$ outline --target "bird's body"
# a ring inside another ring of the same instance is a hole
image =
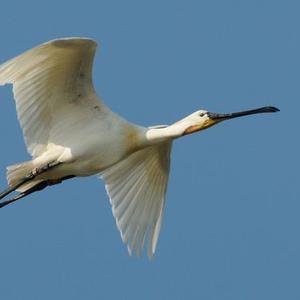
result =
[[[93,40],[81,38],[71,38],[51,41],[32,49],[0,66],[0,84],[12,83],[18,116],[28,150],[33,160],[8,167],[7,176],[9,188],[0,195],[0,200],[14,190],[21,192],[14,199],[0,203],[2,207],[31,193],[73,177],[98,175],[105,181],[115,218],[123,240],[127,244],[130,252],[140,253],[146,240],[148,240],[148,254],[153,256],[158,238],[163,211],[169,170],[172,141],[177,138],[209,127],[223,120],[249,114],[278,111],[273,107],[266,107],[254,110],[224,115],[214,114],[201,110],[169,126],[144,127],[133,124],[113,112],[97,97],[92,84],[92,64],[97,44]]]
[[[52,161],[59,161],[63,163],[56,168],[40,175],[42,178],[49,179],[61,178],[69,175],[82,176],[88,176],[97,174],[124,158],[135,150],[137,150],[138,144],[138,137],[143,130],[121,118],[115,114],[109,111],[97,111],[95,112],[96,118],[80,123],[69,129],[66,137],[61,136],[61,139],[57,139],[54,143],[50,143],[46,151],[35,159],[36,163],[35,168]],[[78,142],[78,137],[82,138],[81,143]]]

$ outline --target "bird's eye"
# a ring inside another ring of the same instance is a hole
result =
[[[206,114],[204,113],[200,113],[199,116],[202,117]]]

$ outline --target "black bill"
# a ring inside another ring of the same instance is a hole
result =
[[[220,121],[235,118],[250,115],[254,114],[265,113],[271,113],[281,111],[277,108],[272,106],[265,106],[267,107],[263,107],[255,109],[237,112],[225,114],[213,113],[209,112],[208,115],[209,118],[216,121]]]

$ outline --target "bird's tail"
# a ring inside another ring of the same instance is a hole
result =
[[[21,182],[22,181],[31,173],[34,168],[34,165],[32,161],[28,161],[26,162],[25,162],[13,165],[7,167],[7,179],[9,186],[15,186]],[[38,184],[42,180],[37,180],[33,179],[25,183],[19,187],[18,186],[17,191],[22,192],[23,192]]]

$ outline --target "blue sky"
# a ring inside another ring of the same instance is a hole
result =
[[[33,195],[0,211],[0,298],[7,300],[32,299],[226,299],[299,299],[300,255],[299,149],[298,124],[300,109],[299,69],[300,37],[299,1],[155,1],[91,1],[77,2],[53,0],[47,2],[28,0],[24,1],[6,1],[1,4],[0,30],[1,34],[0,61],[4,61],[38,44],[54,38],[72,36],[92,37],[100,44],[94,66],[94,82],[98,93],[111,108],[133,122],[144,125],[171,123],[200,108],[215,112],[228,112],[273,104],[281,109],[280,113],[237,119],[175,142],[172,155],[172,163],[166,209],[155,259],[129,257],[117,231],[103,183],[96,178],[77,179]],[[0,180],[2,188],[6,187],[5,166],[29,159],[17,120],[10,86],[1,87],[0,133],[1,138]]]

